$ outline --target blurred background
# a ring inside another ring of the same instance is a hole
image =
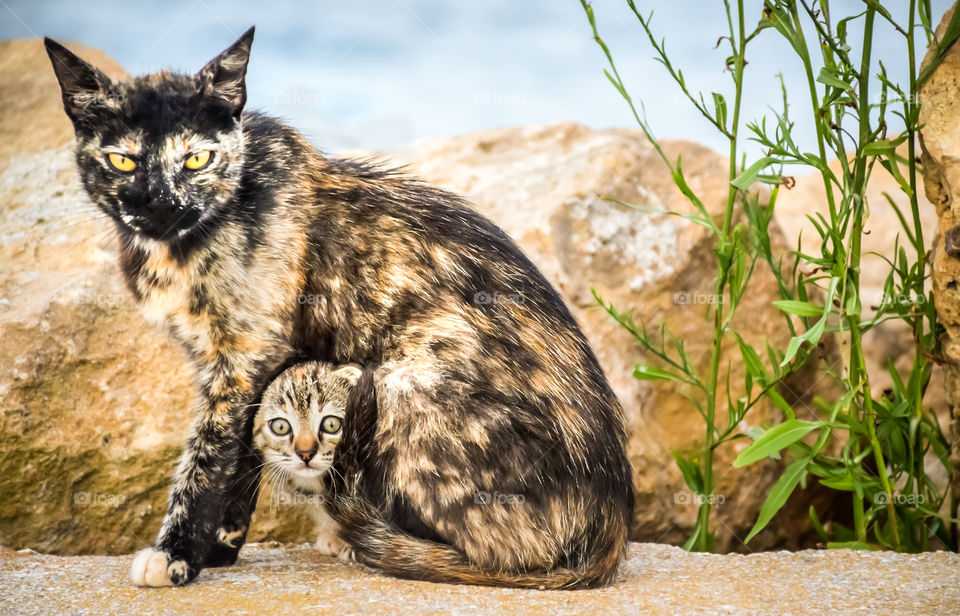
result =
[[[391,150],[419,139],[452,135],[490,127],[577,121],[592,127],[636,126],[628,109],[603,74],[604,58],[592,39],[584,12],[578,0],[486,0],[479,2],[451,2],[447,0],[384,0],[303,2],[240,0],[141,1],[0,0],[0,38],[52,37],[100,48],[135,75],[165,68],[194,72],[252,25],[258,26],[248,78],[250,106],[284,117],[327,152],[355,149]],[[644,102],[649,121],[660,137],[686,138],[724,152],[727,144],[698,114],[655,61],[648,40],[627,6],[620,0],[594,0],[600,32],[610,46],[630,91]],[[644,15],[653,12],[653,27],[667,40],[668,50],[693,90],[728,92],[730,81],[723,68],[729,49],[724,40],[716,50],[708,43],[726,34],[722,1],[686,0],[655,2],[641,0],[637,4]],[[748,59],[748,90],[758,93],[744,108],[744,118],[757,118],[779,104],[778,71],[791,83],[803,87],[804,77],[795,58],[788,54],[781,37],[769,36],[758,39]],[[889,58],[883,47],[901,48],[893,30],[879,19],[874,52]],[[855,14],[863,5],[861,0],[832,1],[833,14]],[[886,68],[895,81],[906,73],[907,57],[899,56],[899,61]],[[945,0],[932,2],[934,24],[950,4]],[[790,111],[803,127],[808,108],[800,105]],[[799,133],[799,142],[813,137]]]

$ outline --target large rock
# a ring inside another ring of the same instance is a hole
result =
[[[960,132],[957,127],[960,116],[960,93],[957,89],[957,80],[960,76],[960,46],[954,44],[924,85],[920,93],[923,101],[920,118],[922,126],[923,166],[926,194],[935,207],[929,207],[927,211],[936,213],[938,224],[931,251],[932,283],[939,321],[945,331],[942,336],[943,352],[947,360],[943,369],[945,376],[945,394],[949,409],[949,437],[952,444],[950,458],[953,468],[951,488],[953,502],[960,500],[960,197],[957,193],[960,182]],[[956,8],[956,4],[943,17],[937,31],[937,40],[941,40]],[[935,47],[930,48],[923,64],[930,62]]]
[[[62,104],[56,79],[50,67],[50,62],[39,39],[0,41],[0,104],[0,134],[3,138],[0,142],[0,172],[4,169],[11,158],[70,144],[73,140],[73,128],[68,118],[62,111]],[[70,44],[73,49],[112,78],[126,77],[126,72],[102,51],[79,44]]]
[[[310,547],[247,546],[235,567],[203,570],[194,584],[178,589],[140,589],[130,586],[126,578],[130,558],[97,556],[63,557],[0,549],[0,612],[6,615],[41,616],[68,614],[171,614],[250,613],[303,615],[313,613],[380,615],[434,613],[445,614],[580,615],[774,615],[897,614],[917,616],[948,616],[960,613],[960,586],[956,582],[960,556],[946,552],[915,555],[844,550],[763,553],[749,556],[693,554],[668,545],[632,544],[617,581],[608,588],[576,591],[548,591],[458,586],[388,578],[356,565],[346,565],[319,555]]]
[[[183,354],[141,321],[119,275],[112,226],[89,202],[79,186],[68,144],[59,132],[8,159],[0,177],[0,449],[4,471],[0,476],[0,544],[59,553],[121,553],[149,543],[164,509],[167,479],[189,424],[192,385]],[[632,434],[629,448],[638,494],[634,537],[645,540],[681,543],[692,528],[697,511],[669,452],[695,453],[704,433],[702,421],[690,402],[670,383],[637,381],[630,376],[635,362],[647,361],[628,333],[613,323],[591,298],[590,286],[655,330],[663,323],[686,341],[690,358],[704,369],[711,347],[706,303],[716,269],[710,236],[700,227],[679,218],[644,213],[600,199],[601,195],[686,212],[691,207],[674,187],[666,169],[638,130],[592,130],[573,124],[488,131],[418,144],[395,156],[432,181],[464,194],[516,239],[570,303],[624,405]],[[0,143],[27,142],[20,126],[64,124],[58,91],[38,41],[19,41],[0,46],[3,83],[35,84],[23,94],[37,103],[0,106]],[[728,464],[748,440],[742,439],[717,451],[718,550],[738,549],[780,467],[774,460],[736,471]],[[772,279],[761,267],[735,325],[747,341],[762,348],[765,338],[781,349],[787,342],[780,315],[769,306],[777,296]],[[688,181],[717,216],[725,201],[727,162],[722,156],[687,142],[664,143],[669,156],[682,154]],[[750,548],[803,546],[808,495],[800,493]],[[251,538],[303,539],[303,521],[290,507],[260,505]],[[767,423],[775,415],[759,404],[742,427]],[[21,122],[19,117],[46,104],[46,116]],[[791,387],[802,394],[811,388],[800,381]],[[732,383],[742,383],[736,359]],[[774,232],[775,246],[784,251],[783,240]]]

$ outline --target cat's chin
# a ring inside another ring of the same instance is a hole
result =
[[[309,493],[315,493],[321,489],[322,479],[326,472],[326,469],[321,469],[298,467],[290,472],[289,481],[296,487]]]
[[[172,223],[163,221],[158,222],[133,216],[123,213],[116,215],[115,219],[122,232],[132,236],[142,243],[167,243],[176,242],[196,231],[211,217],[208,213],[198,214],[194,212],[189,212]]]
[[[318,469],[311,467],[298,466],[292,470],[293,476],[310,480],[315,479],[321,476],[325,473],[325,469]]]

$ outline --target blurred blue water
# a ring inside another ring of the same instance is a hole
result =
[[[250,105],[286,118],[326,151],[358,148],[393,149],[416,139],[451,135],[489,127],[575,120],[594,127],[635,125],[625,104],[603,76],[604,57],[590,36],[588,24],[578,0],[486,0],[482,2],[454,2],[450,0],[279,1],[229,0],[141,1],[0,0],[0,39],[47,35],[101,48],[135,74],[168,68],[194,72],[254,23],[257,31],[248,79]],[[650,122],[659,136],[689,138],[724,152],[726,144],[679,94],[661,66],[652,60],[653,53],[632,13],[621,0],[593,0],[599,25],[635,98],[643,100]],[[729,77],[724,71],[725,44],[714,50],[714,42],[727,31],[721,0],[654,2],[639,0],[642,12],[655,11],[654,24],[693,90],[730,92]],[[796,91],[791,114],[802,124],[809,114],[803,76],[795,59],[773,31],[768,29],[748,55],[748,99],[742,117],[753,120],[779,106],[778,71]],[[895,78],[906,74],[907,59],[898,34],[880,22],[874,50]],[[861,0],[833,0],[834,16],[861,11]],[[949,6],[949,0],[933,0],[935,22]],[[902,15],[906,0],[886,2]],[[801,134],[799,139],[812,149],[812,134]],[[756,16],[759,20],[762,2],[754,0]]]

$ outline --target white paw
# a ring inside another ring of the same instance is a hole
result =
[[[334,532],[321,532],[315,544],[315,548],[324,555],[335,556],[343,560],[348,560],[344,556],[345,552],[349,553],[352,559],[352,548]]]
[[[152,548],[148,548],[136,553],[130,571],[131,581],[138,586],[155,587],[172,586],[179,582],[185,581],[188,573],[187,563],[183,561],[170,562],[169,557],[166,553]]]

